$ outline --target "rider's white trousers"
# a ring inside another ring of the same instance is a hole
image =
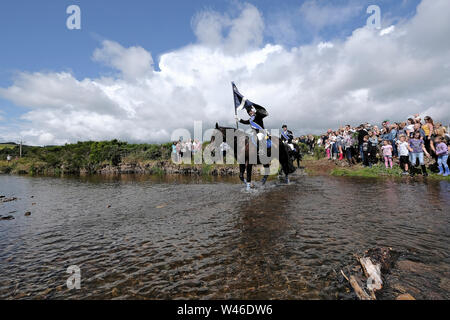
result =
[[[265,137],[266,136],[262,133],[257,133],[257,137],[259,141],[263,141]]]

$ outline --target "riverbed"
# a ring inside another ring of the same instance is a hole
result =
[[[108,177],[99,176],[56,178],[0,175],[0,195],[19,198],[15,201],[0,204],[0,216],[13,216],[14,220],[0,221],[0,299],[352,299],[356,298],[338,272],[355,261],[354,254],[376,247],[391,247],[401,255],[399,259],[421,265],[424,270],[394,271],[390,277],[397,282],[396,288],[388,287],[379,294],[379,299],[394,299],[403,289],[418,299],[450,299],[450,227],[450,184],[446,181],[429,181],[355,178],[297,175],[288,186],[273,179],[266,187],[247,192],[236,178],[127,175]],[[81,289],[69,290],[66,285],[68,267],[74,265],[81,269]]]

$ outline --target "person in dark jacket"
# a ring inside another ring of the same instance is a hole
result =
[[[292,151],[295,151],[295,148],[293,144],[293,140],[294,136],[292,131],[288,130],[288,129],[287,125],[283,125],[282,128],[281,137],[280,135],[280,140],[288,145]]]
[[[258,140],[258,150],[260,145],[265,141],[267,135],[266,131],[264,127],[264,123],[263,119],[269,115],[265,108],[262,107],[255,104],[248,106],[244,106],[250,118],[247,120],[240,119],[237,115],[236,120],[242,124],[249,125],[253,130]]]
[[[357,134],[358,132],[358,143],[360,154],[361,161],[364,163],[366,162],[365,155],[363,151],[364,137],[366,137],[368,135],[368,131],[365,129],[365,125],[361,124],[358,129]]]

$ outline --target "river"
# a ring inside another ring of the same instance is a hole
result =
[[[410,273],[399,279],[417,299],[449,299],[450,185],[444,181],[425,182],[407,178],[403,180],[312,176],[295,176],[289,186],[270,180],[267,187],[247,193],[235,178],[199,178],[176,176],[69,177],[63,178],[15,176],[0,175],[0,195],[19,198],[15,201],[0,204],[0,215],[16,217],[10,221],[0,221],[0,299],[298,299],[353,299],[354,295],[339,275],[341,268],[354,262],[353,254],[375,247],[391,247],[401,254],[401,258],[420,263],[428,272]],[[77,265],[81,271],[81,290],[67,290],[67,267]],[[380,295],[381,299],[395,299],[395,290],[387,288]]]

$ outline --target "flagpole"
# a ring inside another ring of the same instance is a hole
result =
[[[234,86],[234,82],[231,82],[233,91],[233,101],[235,97]],[[235,111],[235,115],[237,118],[237,110],[236,106],[234,106]],[[238,120],[236,120],[236,124],[237,130],[239,129],[238,122],[239,124]]]

